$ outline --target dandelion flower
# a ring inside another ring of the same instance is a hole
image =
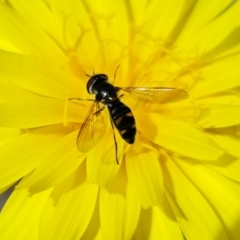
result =
[[[0,187],[2,193],[14,185],[14,190],[2,210],[0,220],[0,239],[77,239],[140,239],[239,240],[240,206],[240,160],[239,135],[240,113],[240,43],[240,24],[239,20],[240,3],[236,1],[161,1],[157,0],[105,1],[82,0],[54,1],[3,0],[0,4],[1,35],[0,48]],[[133,110],[138,131],[135,143],[129,146],[116,134],[121,156],[119,166],[109,155],[108,148],[113,142],[112,130],[109,120],[103,138],[93,149],[86,153],[79,152],[76,145],[77,135],[90,106],[87,101],[68,101],[69,98],[91,98],[86,91],[86,82],[93,73],[105,73],[116,86],[170,87],[180,89],[188,93],[189,97],[185,100],[169,104],[151,104],[137,101],[125,95],[121,100]],[[120,66],[114,80],[114,74],[118,65]]]

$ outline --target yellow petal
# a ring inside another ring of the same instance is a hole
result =
[[[26,55],[31,55],[48,58],[53,62],[58,62],[58,65],[62,65],[62,63],[66,62],[66,57],[62,51],[52,39],[43,31],[39,28],[33,23],[25,20],[18,15],[6,4],[1,3],[0,8],[1,14],[0,19],[2,26],[0,31],[2,36],[5,41],[7,40],[11,42],[15,46],[17,47],[19,53],[22,53]],[[8,50],[12,51],[12,49],[5,49]]]
[[[185,53],[188,53],[197,47],[198,51],[205,52],[211,50],[216,46],[220,44],[230,35],[233,30],[239,26],[238,22],[236,21],[233,22],[232,19],[237,19],[239,14],[240,6],[238,2],[231,2],[223,1],[222,0],[220,4],[219,1],[215,0],[210,3],[204,0],[196,2],[195,6],[188,19],[187,23],[181,33],[176,43],[179,46],[181,46]],[[219,49],[217,53],[219,54],[226,51],[228,49]],[[232,44],[234,40],[233,38],[231,43],[230,41],[228,45],[230,47],[236,47]]]
[[[163,147],[180,154],[184,156],[187,156],[202,160],[216,160],[225,152],[218,147],[203,133],[187,124],[183,122],[170,120],[158,114],[148,113],[149,114],[138,112],[136,117],[139,121],[138,122],[139,128],[138,126],[139,131],[143,134],[143,136]],[[146,120],[149,125],[146,125]]]
[[[203,194],[194,183],[190,181],[186,174],[180,169],[178,167],[170,158],[166,158],[166,160],[163,165],[164,169],[165,179],[166,196],[184,234],[187,239],[203,239],[210,240],[215,239],[228,240],[230,239],[223,224],[222,220],[216,212],[213,205],[210,204],[207,199]],[[189,167],[191,170],[194,166],[194,170],[200,166],[191,164]],[[204,173],[198,176],[202,182],[205,176]],[[214,188],[210,190],[214,193]],[[209,219],[211,219],[211,224],[209,224]],[[205,188],[207,183],[205,181]]]
[[[157,157],[155,153],[148,149],[142,147],[142,151],[138,152],[126,153],[126,164],[129,182],[135,190],[144,209],[154,205],[162,206],[163,190],[162,175],[161,168],[159,163],[159,159]]]
[[[39,28],[50,35],[53,39],[57,40],[58,44],[64,45],[62,33],[63,28],[62,25],[61,21],[59,21],[55,12],[51,11],[47,4],[42,1],[38,0],[39,1],[22,1],[10,0],[9,2],[17,13],[25,20],[35,24],[35,28]]]
[[[218,128],[230,126],[235,125],[240,123],[240,98],[239,98],[229,95],[230,96],[226,96],[210,98],[204,99],[197,101],[196,108],[200,113],[196,123],[201,127],[204,128]]]
[[[45,59],[40,60],[35,57],[22,55],[8,52],[0,50],[0,64],[1,80],[8,83],[18,86],[32,92],[45,96],[64,99],[74,97],[79,97],[80,93],[82,98],[83,97],[81,89],[85,89],[86,81],[87,77],[82,75],[80,79],[75,79],[72,75],[61,69],[59,67],[56,63],[53,63]],[[7,93],[10,99],[12,94]],[[23,93],[21,97],[26,97]],[[31,92],[27,94],[31,96]],[[20,89],[22,91],[24,90]]]
[[[209,136],[215,143],[216,144],[223,148],[223,147],[227,149],[228,151],[228,155],[224,156],[225,157],[219,160],[221,161],[214,164],[208,164],[207,166],[211,168],[215,171],[228,178],[240,183],[240,176],[239,172],[240,168],[240,147],[239,149],[240,144],[240,140],[238,139],[231,138],[227,136],[213,135],[209,135]]]
[[[50,197],[44,209],[39,230],[39,239],[57,239],[61,240],[72,239],[80,239],[87,227],[89,223],[95,208],[96,201],[98,196],[98,186],[96,185],[86,183],[85,164],[82,164],[77,171],[62,183],[55,188]]]
[[[99,1],[90,0],[87,4],[89,12],[91,19],[94,23],[92,26],[96,37],[101,45],[101,51],[99,52],[102,56],[104,64],[104,68],[110,68],[108,67],[116,68],[117,62],[119,59],[119,54],[123,53],[124,47],[126,47],[129,40],[129,34],[128,29],[129,31],[128,22],[128,13],[126,10],[126,5],[124,2],[118,1],[113,2],[109,0],[106,1],[104,5]]]
[[[100,149],[97,147],[95,147],[95,149],[89,153],[88,152],[87,161],[87,176],[88,182],[92,183],[96,183],[100,185],[100,186],[104,186],[112,181],[119,169],[119,165],[115,162],[115,158],[112,159],[112,164],[107,164],[109,165],[104,164],[99,158],[98,159],[96,154],[102,153],[98,151],[96,151]],[[101,144],[102,143],[98,144],[101,145]]]
[[[236,95],[227,93],[229,94],[214,96],[202,98],[188,102],[187,101],[169,105],[162,108],[155,106],[150,106],[149,111],[156,113],[160,111],[164,115],[170,118],[183,121],[196,126],[197,127],[201,126],[203,128],[214,128],[225,127],[235,125],[239,123],[240,118],[238,109],[240,105],[240,98]]]
[[[137,197],[134,193],[134,191],[131,186],[126,186],[125,192],[120,191],[122,190],[119,184],[114,184],[113,182],[111,190],[106,190],[103,188],[101,188],[100,195],[100,217],[102,232],[102,239],[114,239],[118,240],[125,239],[131,239],[136,227],[139,216],[140,210],[140,204]],[[122,181],[121,184],[122,185],[126,184],[126,182],[122,183],[124,182],[120,179],[127,176],[119,176],[117,181]]]
[[[101,224],[100,221],[99,210],[99,206],[100,205],[96,204],[94,211],[92,215],[92,217],[88,226],[81,238],[81,240],[87,240],[91,239],[98,240],[102,240]]]
[[[198,121],[199,126],[203,127],[204,128],[215,128],[226,127],[236,125],[240,123],[240,106],[218,106],[220,107],[211,108],[207,108],[203,110],[203,114],[202,118]]]
[[[120,168],[116,161],[116,154],[114,141],[113,134],[113,130],[110,125],[110,120],[108,116],[107,116],[105,124],[106,124],[106,129],[104,135],[100,141],[96,146],[94,146],[92,150],[87,153],[87,178],[88,182],[92,183],[96,183],[102,186],[109,185],[107,184],[111,183],[118,172]],[[115,130],[116,138],[119,140],[117,141],[118,147],[119,159],[121,155],[123,151],[123,145],[124,143],[117,131]]]
[[[83,121],[87,111],[86,107],[82,105],[78,105],[73,103],[68,104],[68,109],[66,109],[66,101],[61,100],[57,99],[52,99],[40,97],[34,97],[36,98],[18,100],[14,100],[0,104],[0,112],[1,116],[0,123],[2,126],[16,128],[30,128],[56,124],[60,123],[69,122],[79,122]],[[65,118],[64,114],[67,110]]]
[[[26,99],[30,99],[35,96],[36,96],[35,94],[16,85],[16,84],[8,82],[2,82],[4,81],[0,82],[0,103],[2,103],[11,100],[17,100],[25,98]]]
[[[11,240],[27,239],[38,240],[38,233],[39,223],[42,211],[45,204],[52,190],[50,189],[40,193],[32,195],[29,193],[28,189],[23,189],[14,190],[3,209],[1,213],[0,222],[0,239],[13,239]]]
[[[139,27],[143,27],[143,30],[147,32],[151,37],[155,38],[166,39],[170,39],[174,38],[177,33],[182,27],[183,23],[180,24],[179,18],[180,20],[191,6],[193,4],[190,2],[178,1],[178,8],[175,7],[176,2],[172,0],[168,1],[159,1],[155,0],[150,2],[146,1],[140,1],[132,0],[131,3],[131,8],[134,19],[135,24]],[[168,13],[171,12],[171,14]]]
[[[239,224],[239,219],[240,201],[239,203],[240,195],[240,188],[239,184],[224,177],[220,175],[214,171],[200,164],[200,165],[194,160],[184,161],[174,160],[175,163],[179,168],[190,180],[206,199],[209,205],[215,213],[219,220],[219,221],[224,223],[225,230],[228,237],[227,239],[238,239],[240,233],[240,229],[235,226]],[[205,213],[207,218],[211,216],[206,212]],[[211,220],[211,224],[214,225],[212,219]],[[218,236],[221,236],[219,231]]]
[[[0,171],[0,186],[1,188],[19,180],[21,178],[33,170],[41,161],[41,155],[50,148],[48,147],[60,137],[66,134],[70,130],[60,127],[56,126],[54,127],[47,127],[42,129],[34,130],[28,133],[23,134],[20,136],[15,138],[8,142],[0,148],[0,156],[1,154],[0,163],[1,166]]]
[[[15,183],[12,183],[8,185],[1,188],[0,189],[0,194],[6,194],[8,197],[9,195],[8,194],[12,191],[10,190],[11,188]],[[0,196],[2,197],[3,195]],[[4,203],[4,200],[3,201]]]
[[[137,228],[133,238],[133,240],[144,239],[154,240],[158,239],[171,240],[184,240],[183,235],[179,225],[167,201],[165,201],[164,208],[154,207],[147,209],[142,210],[140,216]]]
[[[38,165],[34,172],[22,181],[18,186],[19,187],[24,188],[28,187],[31,192],[36,192],[44,190],[58,185],[71,175],[77,168],[82,162],[85,158],[77,149],[75,142],[76,142],[77,132],[75,131],[65,136],[64,135],[61,139],[57,139],[51,147],[45,153],[42,157],[41,164]]]
[[[239,86],[239,82],[240,70],[239,68],[240,54],[234,54],[236,55],[230,55],[228,58],[224,58],[218,61],[215,61],[211,64],[201,69],[201,78],[202,80],[199,79],[197,83],[194,86],[189,92],[189,96],[191,96],[195,99],[201,97],[207,96],[213,94],[222,92],[230,89]],[[222,74],[217,74],[217,73],[221,73]]]
[[[19,129],[15,129],[9,128],[0,127],[0,146],[4,145],[6,143],[12,139],[16,138],[17,137],[21,134],[21,131]]]
[[[42,98],[39,97],[31,100],[23,100],[13,101],[7,102],[0,104],[0,113],[2,117],[0,121],[0,124],[3,126],[17,128],[27,128],[43,126],[55,124],[63,122],[64,103],[65,102],[61,100]]]

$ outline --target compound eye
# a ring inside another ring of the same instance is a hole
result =
[[[95,76],[99,76],[97,77],[103,81],[108,81],[108,76],[104,74],[99,74]]]
[[[91,77],[90,78],[87,84],[87,89],[88,93],[92,94],[96,94],[98,86],[99,85],[104,82],[108,81],[108,76],[104,74],[98,74],[96,75],[95,75]]]

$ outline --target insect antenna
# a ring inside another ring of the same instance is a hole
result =
[[[94,70],[92,75],[86,74],[85,75],[90,78],[94,76],[95,75],[95,71]]]
[[[113,84],[114,82],[116,77],[117,71],[120,66],[119,64],[116,68],[114,75]]]

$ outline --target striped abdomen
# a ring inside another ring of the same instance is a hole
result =
[[[130,144],[133,144],[135,139],[136,131],[136,127],[135,120],[130,108],[128,107],[124,104],[118,99],[113,102],[107,104],[109,111],[111,117],[115,126],[118,130],[120,134],[125,141]]]

